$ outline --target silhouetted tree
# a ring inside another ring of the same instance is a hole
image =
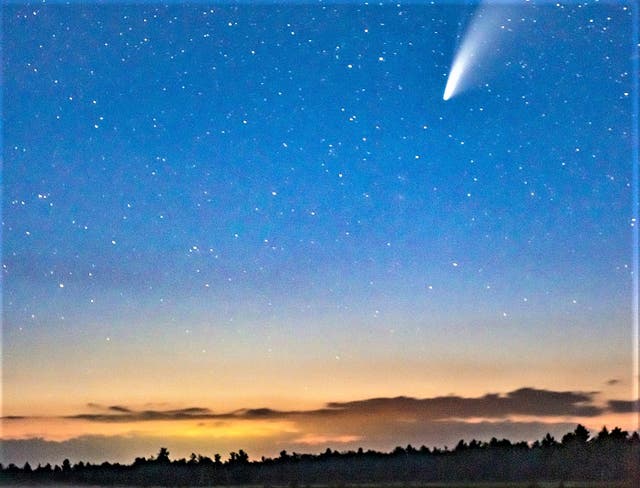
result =
[[[555,438],[548,433],[547,433],[543,439],[542,440],[540,445],[544,448],[550,448],[555,447],[559,444],[555,439]]]
[[[589,430],[586,429],[583,425],[579,424],[578,424],[574,432],[577,441],[581,444],[586,444],[589,438],[590,434]]]
[[[161,447],[157,456],[156,461],[156,462],[161,463],[168,463],[170,462],[169,455],[170,453],[168,449],[164,447]]]

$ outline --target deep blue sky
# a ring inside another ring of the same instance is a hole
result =
[[[190,401],[196,393],[180,391],[181,378],[194,370],[211,390],[226,388],[223,375],[201,378],[214,370],[247,388],[235,403],[334,400],[380,394],[476,393],[528,385],[547,388],[598,389],[606,380],[618,379],[621,393],[630,389],[632,71],[631,10],[621,4],[518,7],[495,48],[500,54],[475,69],[475,85],[446,102],[441,99],[448,71],[474,10],[473,5],[313,5],[238,6],[71,5],[3,7],[3,213],[5,406],[20,413],[37,399],[65,408],[115,396],[140,401],[151,377],[156,382],[155,401]],[[152,371],[169,361],[172,373],[159,380]],[[262,372],[260,387],[253,385],[249,363]],[[146,361],[136,376],[129,368],[143,353]],[[58,387],[69,394],[64,402],[52,392]],[[282,383],[283,373],[301,371]]]

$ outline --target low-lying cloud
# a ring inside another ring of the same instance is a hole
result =
[[[628,400],[612,400],[608,401],[608,410],[614,413],[632,413],[640,411],[640,398],[638,401]]]
[[[390,417],[397,416],[410,422],[417,420],[437,420],[475,418],[502,419],[514,416],[558,416],[591,417],[600,415],[607,410],[592,403],[597,392],[556,391],[531,388],[523,388],[504,394],[490,393],[480,397],[445,396],[421,399],[410,397],[376,398],[347,402],[330,402],[322,409],[285,411],[266,408],[253,408],[217,413],[207,408],[193,407],[179,409],[159,410],[147,409],[141,410],[119,405],[106,407],[95,404],[88,404],[91,408],[99,411],[92,413],[81,413],[64,417],[68,419],[78,419],[97,422],[132,422],[165,420],[262,419],[287,420],[299,418],[311,418],[364,417],[373,416]],[[618,408],[622,402],[612,400],[609,409]]]
[[[450,396],[421,399],[407,397],[371,399],[344,403],[329,403],[329,408],[362,413],[373,412],[377,413],[390,412],[397,412],[435,419],[478,417],[491,418],[502,418],[514,415],[547,416],[556,416],[561,415],[587,417],[603,414],[602,409],[592,404],[596,392],[560,392],[530,388],[522,388],[503,395],[489,394],[476,398]]]

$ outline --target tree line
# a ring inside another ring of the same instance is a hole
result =
[[[6,484],[21,483],[68,483],[100,485],[175,486],[251,485],[299,487],[309,485],[341,486],[349,484],[383,483],[474,482],[601,481],[627,481],[640,484],[640,437],[636,431],[631,435],[617,427],[610,431],[605,427],[594,437],[583,425],[578,425],[575,430],[564,435],[559,441],[549,434],[531,444],[493,438],[488,442],[460,440],[455,448],[397,447],[391,452],[358,449],[340,452],[328,448],[320,454],[289,453],[283,450],[278,457],[252,461],[244,450],[232,452],[224,462],[218,453],[211,457],[192,453],[190,457],[172,460],[168,449],[162,447],[154,458],[137,457],[131,465],[105,462],[98,464],[79,462],[73,465],[66,458],[61,465],[31,467],[27,462],[22,468],[12,464],[0,467],[0,482]]]

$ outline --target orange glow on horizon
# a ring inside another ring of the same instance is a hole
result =
[[[288,433],[295,434],[300,432],[293,422],[281,420],[248,420],[210,421],[200,422],[192,420],[171,420],[127,422],[94,422],[83,420],[52,418],[33,418],[29,419],[2,419],[2,436],[3,440],[38,438],[60,442],[83,436],[114,436],[137,437],[179,438],[242,439],[263,438]]]

